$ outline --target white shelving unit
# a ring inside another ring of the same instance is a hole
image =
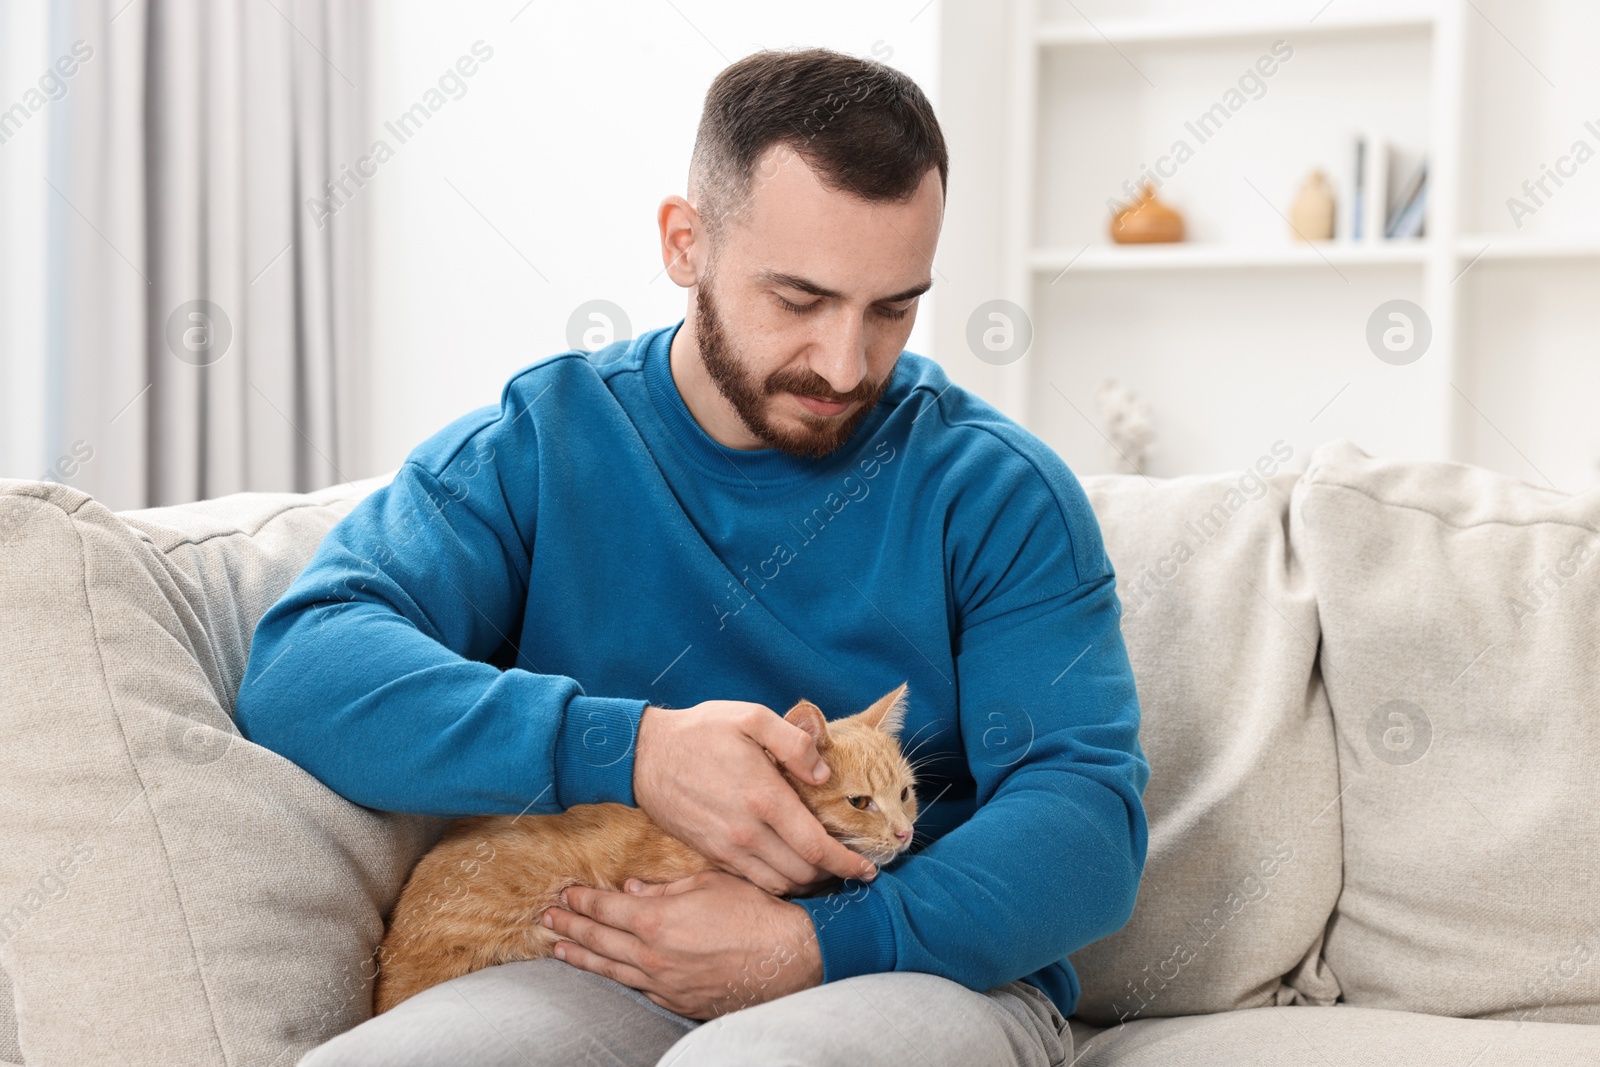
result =
[[[1162,17],[1086,22],[1080,16],[1073,22],[1047,20],[1037,24],[1032,37],[1042,47],[1169,43],[1183,44],[1207,41],[1242,40],[1296,36],[1367,35],[1388,30],[1427,30],[1432,24],[1432,15],[1409,11],[1374,12],[1367,18],[1351,19],[1335,14],[1314,21],[1302,18],[1288,19],[1275,15],[1242,18]]]
[[[1472,234],[1459,237],[1458,256],[1465,264],[1486,261],[1521,261],[1534,263],[1563,260],[1592,260],[1600,263],[1600,238],[1514,239],[1503,235]]]
[[[1526,335],[1552,366],[1567,367],[1600,337],[1600,309],[1587,303],[1600,253],[1600,164],[1593,163],[1592,190],[1564,192],[1563,210],[1579,223],[1518,232],[1496,202],[1517,192],[1500,144],[1515,139],[1525,160],[1558,155],[1565,143],[1538,145],[1517,126],[1519,109],[1542,108],[1542,129],[1579,129],[1558,117],[1565,95],[1577,112],[1593,101],[1545,75],[1573,27],[1600,28],[1600,17],[1575,0],[1451,0],[1363,7],[1355,0],[1302,17],[1246,4],[1145,0],[1108,9],[1106,0],[1012,0],[1003,259],[1006,297],[1030,311],[1034,341],[1024,359],[1000,371],[999,403],[1086,473],[1104,469],[1092,384],[1115,376],[1152,401],[1158,434],[1150,472],[1158,476],[1247,467],[1279,437],[1295,446],[1298,466],[1320,441],[1346,435],[1374,454],[1453,459],[1500,467],[1529,480],[1576,490],[1595,477],[1600,430],[1587,434],[1546,382],[1520,386],[1504,367]],[[1421,240],[1293,243],[1285,216],[1301,176],[1318,165],[1336,182],[1356,131],[1370,132],[1430,162],[1427,236]],[[1169,143],[1182,138],[1196,150],[1158,194],[1186,214],[1191,241],[1175,245],[1120,247],[1108,241],[1109,199],[1127,199],[1120,177],[1135,182]],[[1376,359],[1365,343],[1365,322],[1378,305],[1398,297],[1419,303],[1431,320],[1432,342],[1423,358],[1399,368]],[[1228,121],[1199,144],[1186,120],[1205,111],[1276,41],[1294,51]],[[1531,283],[1505,280],[1505,270],[1551,273],[1566,331],[1553,335],[1519,319],[1518,292]],[[1540,465],[1530,454],[1571,453]],[[1538,162],[1523,162],[1520,173],[1539,176]],[[1552,416],[1565,433],[1544,433]],[[1464,204],[1463,176],[1474,184]]]
[[[1427,241],[1393,241],[1371,246],[1359,244],[1280,245],[1180,244],[1134,246],[1086,246],[1076,251],[1061,249],[1042,249],[1033,251],[1029,264],[1032,274],[1059,276],[1068,271],[1185,270],[1303,267],[1314,269],[1341,266],[1424,264],[1431,249]]]

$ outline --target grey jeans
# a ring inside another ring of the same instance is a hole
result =
[[[1060,1067],[1073,1061],[1072,1038],[1064,1017],[1043,993],[1020,979],[980,993],[938,976],[913,972],[871,974],[828,983],[701,1023],[672,1012],[625,985],[551,958],[493,966],[433,987],[308,1052],[299,1067],[706,1067],[710,1065],[854,1067],[888,1064],[939,1067]]]

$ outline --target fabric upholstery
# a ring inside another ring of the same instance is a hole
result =
[[[0,810],[7,812],[7,849],[0,853],[0,919],[7,932],[0,956],[14,983],[19,1047],[30,1067],[62,1063],[281,1065],[370,1015],[369,961],[382,931],[382,918],[415,860],[436,838],[442,821],[376,813],[340,799],[292,763],[237,736],[228,716],[253,624],[308,560],[323,532],[381,479],[303,497],[256,495],[121,518],[75,489],[47,483],[0,482],[0,744]]]
[[[1332,1003],[1339,990],[1318,964],[1323,929],[1340,887],[1340,832],[1331,716],[1314,665],[1319,631],[1314,591],[1289,538],[1288,501],[1296,476],[1269,452],[1244,473],[1157,480],[1119,474],[1083,478],[1118,577],[1125,637],[1140,692],[1142,745],[1152,765],[1144,800],[1151,830],[1146,868],[1133,918],[1122,930],[1072,955],[1083,988],[1076,1016],[1099,1026],[1137,1018],[1225,1011],[1273,1004]]]
[[[1297,531],[1317,595],[1323,630],[1322,666],[1337,728],[1344,831],[1344,887],[1327,934],[1325,957],[1349,1004],[1462,1017],[1600,1023],[1600,806],[1594,799],[1600,733],[1600,493],[1568,495],[1468,465],[1371,458],[1346,441],[1319,448],[1295,495]]]
[[[22,1058],[17,1032],[16,1016],[13,993],[9,976],[0,967],[0,1067],[14,1063],[20,1063]]]
[[[1125,636],[1140,691],[1151,845],[1137,909],[1123,930],[1072,955],[1083,989],[1073,1026],[1082,1067],[1239,1064],[1408,1067],[1441,1063],[1561,1066],[1600,1061],[1599,1013],[1600,936],[1595,929],[1597,809],[1585,798],[1600,749],[1596,660],[1600,498],[1566,496],[1462,465],[1374,459],[1338,441],[1318,449],[1298,477],[1272,453],[1241,473],[1156,480],[1130,475],[1082,477],[1118,576]],[[0,810],[7,813],[7,849],[0,851],[0,1063],[279,1066],[369,1017],[371,962],[385,915],[415,860],[436,840],[444,821],[377,813],[342,800],[288,761],[239,737],[230,721],[255,622],[307,562],[324,532],[387,476],[306,495],[241,494],[181,507],[113,514],[82,493],[59,485],[0,481]]]
[[[1600,1058],[1600,1037],[1592,1027],[1568,1024],[1532,1024],[1452,1018],[1340,1005],[1330,1006],[1285,1006],[1182,1018],[1146,1019],[1098,1032],[1074,1026],[1077,1059],[1072,1067],[1445,1067],[1592,1067]]]

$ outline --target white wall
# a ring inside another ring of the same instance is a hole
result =
[[[42,478],[52,457],[47,456],[49,398],[46,357],[46,223],[50,190],[44,181],[52,117],[61,111],[48,103],[0,146],[0,477]],[[47,10],[42,0],[0,3],[0,110],[9,109],[33,86],[52,61]]]
[[[682,193],[704,91],[723,66],[760,48],[817,45],[886,60],[913,76],[938,107],[940,0],[900,0],[872,3],[824,0],[803,6],[691,0],[559,5],[519,0],[441,4],[410,1],[379,5],[374,130],[396,149],[360,195],[372,196],[373,256],[373,473],[398,465],[412,447],[457,416],[496,400],[503,383],[518,368],[568,348],[566,322],[577,305],[598,297],[623,307],[637,333],[674,322],[686,312],[686,294],[661,273],[655,212],[663,196]],[[402,145],[381,125],[407,109],[480,39],[494,54],[412,139]],[[932,310],[944,281],[938,273],[908,348],[931,355]]]

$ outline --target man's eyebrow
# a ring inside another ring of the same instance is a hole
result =
[[[843,294],[799,276],[784,272],[767,269],[759,272],[757,276],[760,281],[798,290],[816,296],[828,298],[840,298]],[[929,290],[932,285],[932,278],[925,282],[897,294],[882,298],[876,303],[893,303],[912,299]]]

